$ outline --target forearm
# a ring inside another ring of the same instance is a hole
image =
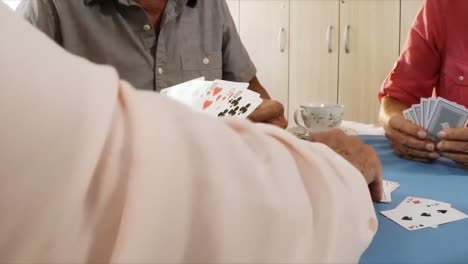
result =
[[[389,119],[393,116],[401,113],[403,113],[401,112],[409,107],[397,99],[394,98],[389,96],[382,97],[381,104],[379,118],[381,124],[388,123]]]
[[[256,76],[252,78],[249,83],[249,87],[248,89],[253,91],[259,93],[261,98],[264,99],[271,99],[268,93],[265,88],[261,85],[257,77]]]

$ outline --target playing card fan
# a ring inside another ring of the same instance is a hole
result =
[[[165,89],[160,92],[178,101],[188,105],[193,109],[197,111],[201,111],[210,115],[220,117],[232,116],[240,118],[247,118],[263,101],[258,93],[252,91],[247,89],[249,85],[248,83],[239,83],[219,80],[211,81],[206,81],[202,77]]]

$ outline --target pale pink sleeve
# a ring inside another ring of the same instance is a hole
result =
[[[0,2],[0,31],[3,37],[0,49],[0,125],[0,213],[0,262],[82,263],[87,262],[148,263],[264,263],[357,262],[378,228],[367,186],[359,172],[325,146],[301,141],[277,128],[234,119],[221,120],[195,113],[183,106],[155,93],[136,91],[124,82],[119,83],[114,69],[98,66],[66,53],[29,25],[15,17]]]

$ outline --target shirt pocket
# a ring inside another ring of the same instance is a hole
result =
[[[439,95],[449,100],[453,101],[467,105],[468,101],[468,62],[461,61],[457,59],[453,59],[447,58],[444,66],[441,81],[441,85]]]
[[[184,81],[188,81],[196,78],[204,76],[206,80],[222,79],[222,56],[221,52],[212,52],[214,53],[209,53],[197,55],[182,55],[182,73]]]

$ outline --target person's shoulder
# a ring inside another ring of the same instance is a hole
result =
[[[187,2],[187,6],[193,6],[194,8],[198,8],[204,11],[218,12],[217,13],[223,12],[224,7],[227,6],[226,1],[224,0],[188,0]]]
[[[466,0],[425,0],[424,5],[425,9],[427,9],[431,11],[436,12],[442,15],[450,15],[443,12],[450,12],[456,10],[463,10],[467,11],[468,7],[468,1]]]
[[[90,3],[94,1],[80,0],[23,0],[20,5],[27,6],[33,6],[31,7],[40,6],[45,6],[51,8],[55,8],[59,7],[64,8],[75,8],[79,6],[85,6],[88,2]]]

